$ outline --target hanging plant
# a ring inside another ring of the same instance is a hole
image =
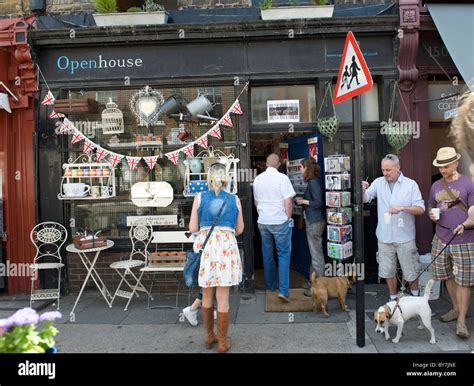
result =
[[[412,130],[408,133],[402,133],[398,123],[395,125],[393,120],[395,108],[396,91],[398,88],[398,84],[394,83],[391,103],[390,107],[389,118],[386,126],[385,127],[385,133],[389,144],[395,151],[398,154],[402,148],[403,148],[410,142],[412,135]],[[407,116],[409,118],[409,112],[405,105]],[[410,122],[412,122],[410,118]]]
[[[325,136],[332,142],[338,130],[340,121],[337,117],[335,108],[332,102],[332,92],[330,83],[326,83],[326,89],[317,118],[317,127],[321,133]],[[328,117],[320,118],[321,111],[326,101],[328,92],[329,92],[330,96],[330,101],[332,105],[334,116]]]

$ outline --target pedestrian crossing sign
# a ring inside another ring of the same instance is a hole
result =
[[[373,81],[369,70],[359,47],[353,34],[350,30],[346,37],[342,58],[335,90],[333,100],[334,105],[370,90],[373,86]]]

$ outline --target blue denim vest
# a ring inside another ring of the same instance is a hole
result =
[[[226,196],[230,194],[222,190],[217,197],[214,191],[201,192],[201,198],[200,205],[198,210],[199,224],[200,227],[212,226],[213,223],[226,197]],[[231,194],[227,201],[223,211],[216,225],[235,229],[237,223],[238,209],[236,202],[236,197]]]

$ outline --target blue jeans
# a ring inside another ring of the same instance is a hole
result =
[[[279,279],[279,292],[285,296],[289,296],[289,273],[291,250],[292,227],[289,226],[289,220],[284,223],[277,225],[258,224],[262,239],[262,249],[264,268],[264,274],[266,287],[270,290],[276,290],[276,265],[273,256],[273,240],[275,241],[278,257]]]

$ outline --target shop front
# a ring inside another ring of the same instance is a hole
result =
[[[35,224],[35,167],[34,150],[36,142],[34,114],[34,95],[37,90],[36,71],[30,55],[30,47],[28,43],[30,26],[36,22],[34,18],[18,19],[20,18],[0,20],[0,218],[0,292],[6,291],[8,294],[29,293],[31,285],[28,266],[34,254],[34,249],[29,240],[29,233]]]
[[[155,220],[155,231],[175,231],[187,229],[196,184],[205,173],[205,163],[193,163],[193,158],[218,156],[236,161],[232,188],[242,200],[246,230],[239,240],[244,266],[243,290],[253,290],[256,271],[262,268],[251,183],[269,152],[280,153],[284,148],[317,134],[323,156],[337,153],[352,156],[352,130],[350,102],[339,104],[335,112],[341,122],[332,142],[316,130],[316,119],[335,115],[326,91],[334,86],[347,30],[352,30],[358,39],[374,79],[374,89],[362,97],[362,114],[364,138],[364,174],[373,179],[380,175],[379,161],[387,150],[385,139],[380,133],[380,123],[389,111],[388,89],[395,79],[396,17],[346,19],[343,26],[335,20],[308,22],[303,26],[289,22],[259,22],[242,24],[184,25],[179,35],[177,25],[138,29],[105,30],[94,28],[75,31],[74,39],[64,30],[38,30],[33,33],[34,46],[44,78],[40,79],[42,100],[50,90],[56,101],[39,109],[38,180],[40,221],[53,220],[66,225],[71,235],[85,228],[99,230],[115,243],[114,248],[102,254],[96,268],[106,283],[117,282],[108,265],[120,257],[128,257],[130,250],[129,226],[134,218],[145,217]],[[140,205],[134,192],[140,183],[150,184],[155,182],[168,183],[172,191],[169,201]],[[69,254],[67,258],[67,284],[71,292],[76,292],[83,280],[84,270],[76,256]],[[62,132],[61,119],[50,118],[53,111],[64,115],[81,134],[81,140]],[[112,129],[105,125],[104,113],[116,113],[115,117],[123,122]],[[375,225],[367,207],[366,234],[375,234]],[[294,256],[294,269],[304,272],[304,256]],[[219,135],[212,135],[216,122],[229,114],[229,121],[219,127]],[[375,259],[374,243],[366,243],[368,262]],[[204,137],[215,154],[201,146]],[[87,144],[95,149],[83,160]],[[243,115],[233,111],[237,100]]]

